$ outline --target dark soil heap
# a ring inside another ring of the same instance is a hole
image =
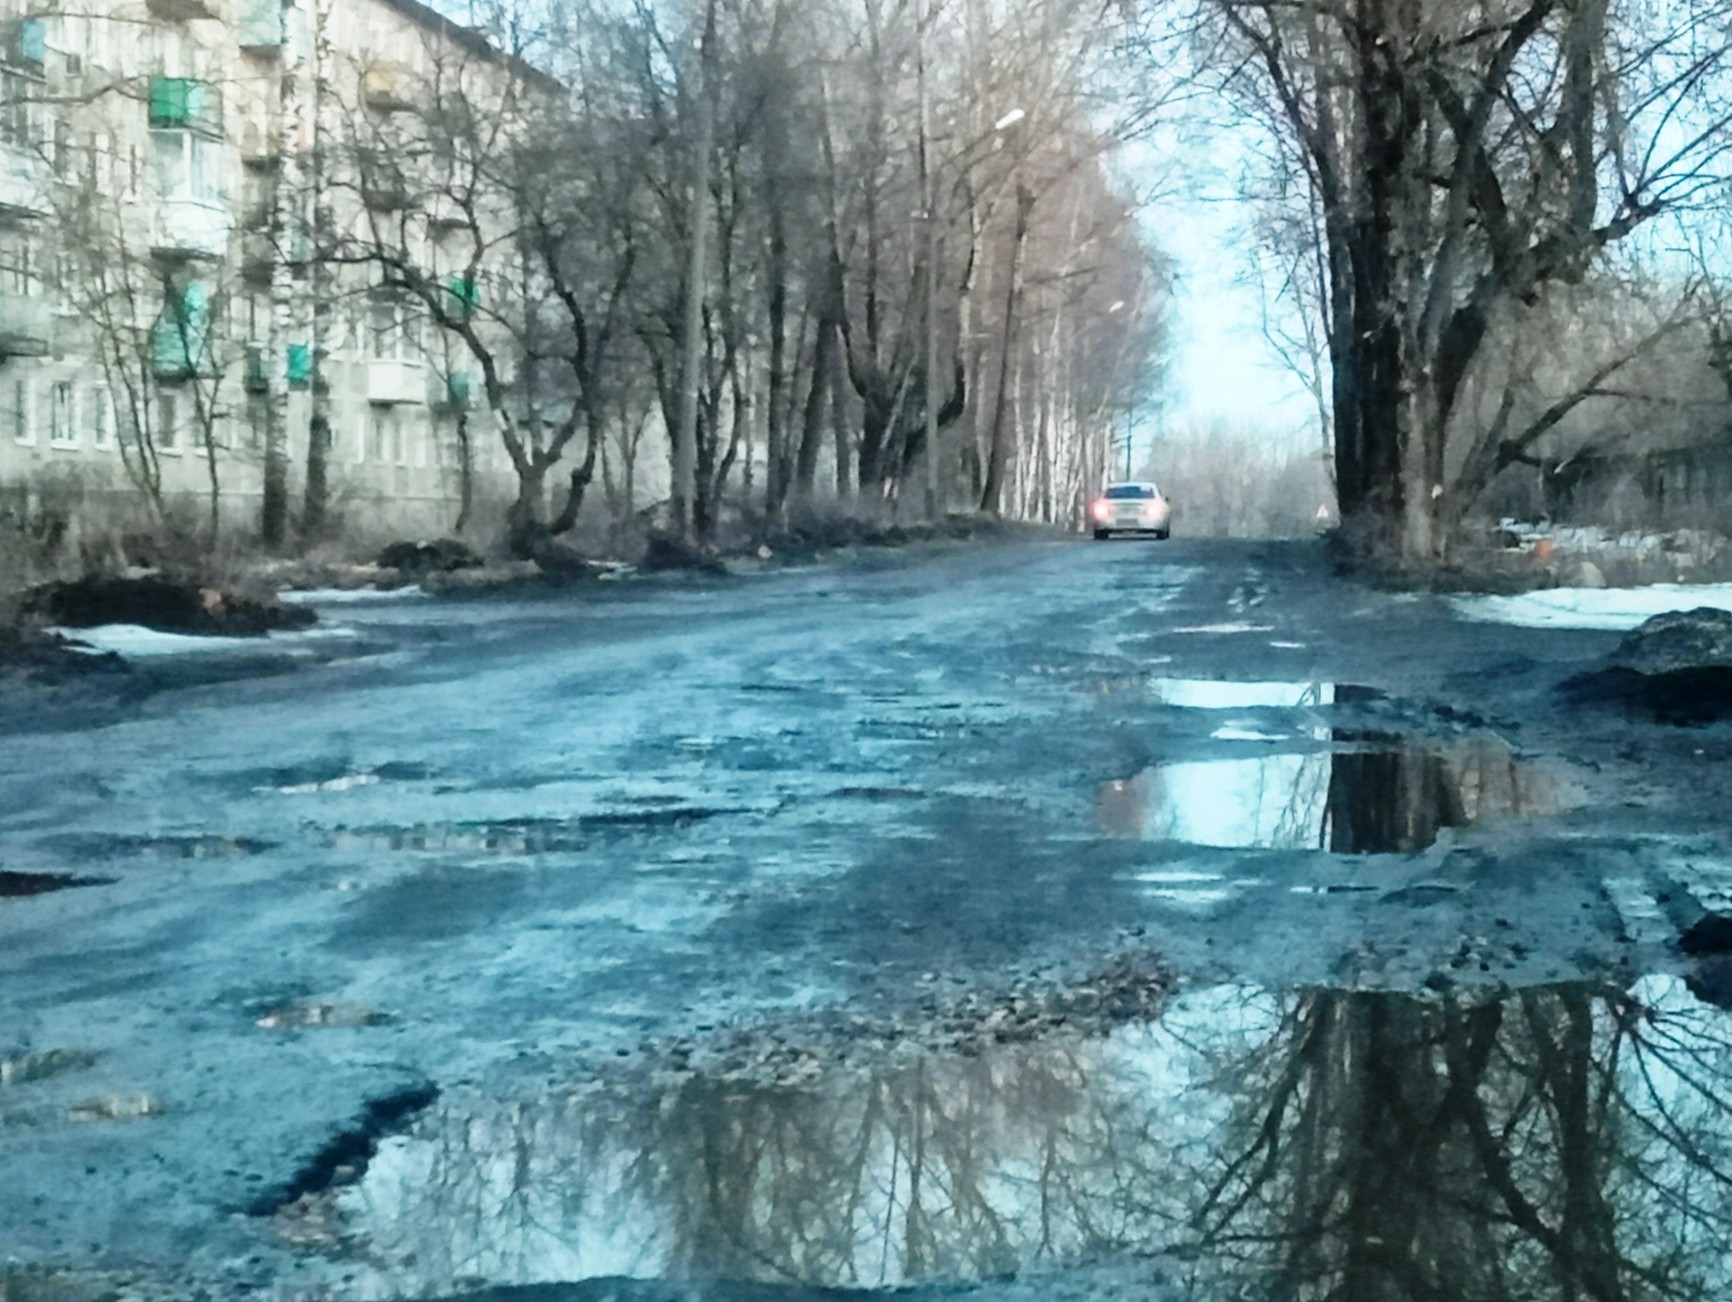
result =
[[[82,628],[110,624],[135,624],[160,631],[197,635],[261,636],[272,631],[307,628],[318,621],[314,610],[251,598],[190,582],[153,575],[134,577],[89,574],[81,579],[40,585],[25,594],[22,613],[61,627]]]
[[[1732,715],[1732,612],[1705,607],[1683,612],[1669,612],[1651,618],[1623,639],[1606,668],[1570,679],[1561,687],[1567,699],[1579,704],[1615,706],[1665,722],[1683,725],[1709,723]]]

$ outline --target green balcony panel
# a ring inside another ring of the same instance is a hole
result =
[[[209,371],[210,301],[208,288],[202,282],[192,282],[165,306],[152,331],[152,349],[155,374],[161,380],[170,381],[186,379]]]
[[[45,62],[47,50],[47,26],[43,19],[35,17],[18,19],[10,34],[10,52],[17,61],[26,64],[39,66]]]
[[[481,305],[480,285],[471,277],[464,274],[450,277],[447,283],[447,290],[455,301],[451,309],[453,315],[460,319],[467,319]]]
[[[457,409],[467,408],[471,400],[472,382],[470,374],[463,372],[453,372],[447,378],[446,384],[448,404]]]
[[[306,344],[289,344],[286,351],[287,365],[286,372],[289,385],[292,389],[304,389],[310,386],[313,371],[311,347]]]
[[[286,351],[286,374],[291,388],[304,389],[310,385],[313,371],[311,346],[307,344],[289,344]]]
[[[152,128],[193,130],[215,135],[221,134],[221,102],[215,88],[204,82],[189,78],[158,76],[151,79],[149,98],[149,124]]]

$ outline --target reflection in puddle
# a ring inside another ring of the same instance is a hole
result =
[[[1552,815],[1568,809],[1573,796],[1567,784],[1546,771],[1521,763],[1503,744],[1482,739],[1438,750],[1415,745],[1389,750],[1270,754],[1246,759],[1190,761],[1159,765],[1128,778],[1105,783],[1097,790],[1096,811],[1100,826],[1108,835],[1238,849],[1322,850],[1340,854],[1416,853],[1435,843],[1441,831],[1499,817]]]
[[[1329,705],[1335,702],[1335,686],[1329,683],[1309,682],[1243,682],[1191,679],[1157,678],[1150,683],[1150,689],[1158,701],[1176,708],[1212,710],[1269,708],[1278,709]]]
[[[1104,1038],[1057,1039],[880,1068],[824,1065],[782,1085],[727,1082],[682,1074],[507,1103],[444,1103],[406,1136],[385,1141],[362,1183],[339,1194],[340,1236],[389,1265],[395,1285],[440,1293],[461,1279],[520,1284],[605,1277],[722,1277],[847,1286],[976,1278],[1111,1253],[1184,1253],[1195,1296],[1282,1302],[1333,1299],[1553,1299],[1726,1297],[1728,1226],[1732,1226],[1732,1126],[1720,1084],[1732,1071],[1732,1025],[1666,979],[1635,990],[1580,984],[1527,990],[1492,1000],[1324,990],[1281,996],[1230,988],[1197,992],[1176,1002],[1164,1023],[1128,1026]]]

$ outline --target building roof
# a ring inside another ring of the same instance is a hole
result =
[[[521,56],[502,49],[477,28],[458,22],[419,0],[380,0],[383,4],[419,25],[488,60],[501,64],[541,89],[552,92],[563,92],[566,88],[559,79],[537,67]]]

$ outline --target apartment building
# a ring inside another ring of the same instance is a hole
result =
[[[441,283],[447,324],[495,294],[510,294],[509,242],[489,239],[476,220],[507,226],[501,200],[467,206],[464,220],[453,220],[420,123],[430,104],[487,106],[548,79],[415,0],[14,0],[0,16],[0,488],[8,511],[79,510],[125,519],[157,496],[171,512],[216,511],[242,529],[315,510],[377,534],[450,528],[466,476],[477,501],[510,494],[510,467],[474,405],[473,358],[427,307],[426,283]],[[409,292],[373,249],[416,264],[422,293]]]

